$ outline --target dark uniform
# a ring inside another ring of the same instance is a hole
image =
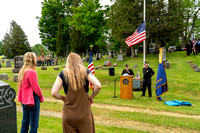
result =
[[[154,74],[154,70],[153,72],[152,68],[149,67],[147,68],[144,67],[143,70],[143,85],[142,92],[142,96],[146,96],[145,95],[146,86],[148,86],[148,91],[149,97],[152,97],[151,86],[151,78]]]
[[[122,72],[122,76],[123,75],[126,73],[129,75],[134,75],[133,71],[132,71],[130,68],[127,72],[125,68]]]
[[[190,44],[189,42],[186,46],[187,55],[189,56],[190,54],[190,50],[191,52],[190,48]]]

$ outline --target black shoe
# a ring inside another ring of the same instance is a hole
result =
[[[141,95],[141,97],[145,96],[146,95]]]
[[[149,96],[149,98],[152,98],[152,96]]]

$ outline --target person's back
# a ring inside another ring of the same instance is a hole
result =
[[[94,133],[95,131],[94,122],[92,113],[90,105],[91,104],[93,103],[93,99],[95,96],[99,91],[101,87],[101,86],[100,82],[96,79],[92,73],[84,67],[81,59],[80,56],[74,53],[72,53],[68,56],[67,60],[66,67],[62,72],[61,71],[57,78],[52,89],[52,96],[53,96],[57,99],[61,99],[64,101],[63,110],[63,118],[62,116],[63,124],[63,132],[66,133],[70,132],[75,133],[79,132],[88,133]],[[90,97],[88,94],[88,81],[90,81],[94,86],[94,91],[91,95]],[[63,85],[66,97],[59,94],[59,90],[62,85]]]

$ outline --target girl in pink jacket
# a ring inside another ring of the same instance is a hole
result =
[[[23,116],[21,129],[21,133],[28,133],[29,127],[30,124],[30,129],[29,133],[37,133],[37,130],[39,126],[39,118],[40,106],[40,102],[44,102],[44,97],[42,93],[38,83],[38,79],[36,71],[35,71],[37,63],[36,57],[35,53],[31,52],[27,52],[24,56],[24,63],[22,68],[20,69],[18,83],[18,101],[21,102],[23,111]]]

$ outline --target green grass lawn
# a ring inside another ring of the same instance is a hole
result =
[[[152,92],[153,98],[149,98],[147,93],[145,98],[139,96],[143,93],[140,91],[133,91],[133,99],[127,100],[120,99],[120,83],[118,78],[116,88],[116,94],[117,98],[112,98],[114,94],[114,79],[120,76],[122,71],[125,67],[126,62],[136,75],[138,69],[140,73],[140,77],[142,77],[143,59],[143,55],[139,55],[135,58],[125,57],[123,61],[116,61],[116,58],[106,60],[111,60],[111,64],[117,63],[117,65],[122,65],[122,67],[115,67],[115,76],[109,76],[108,70],[96,70],[94,75],[98,78],[102,85],[102,88],[99,94],[94,98],[94,103],[99,103],[109,105],[115,105],[125,107],[131,107],[144,109],[148,109],[156,111],[161,111],[179,113],[189,115],[200,115],[200,83],[199,81],[200,77],[200,73],[194,71],[191,67],[187,62],[191,61],[195,64],[200,65],[200,55],[195,56],[193,55],[187,56],[185,51],[180,52],[167,53],[167,59],[170,64],[170,69],[166,69],[168,84],[167,101],[175,100],[186,101],[192,103],[192,107],[174,107],[165,105],[164,101],[160,101],[156,100],[155,87],[156,80],[158,67],[158,55],[150,54],[147,55],[146,60],[151,64],[149,64],[155,72],[155,74],[152,78]],[[127,120],[137,121],[141,122],[154,124],[158,125],[182,128],[200,131],[199,123],[199,119],[185,118],[179,118],[168,116],[153,115],[149,115],[145,113],[141,113],[125,112],[105,110],[97,108],[92,108],[94,116],[101,116],[102,114],[109,119],[113,118],[126,121]],[[40,67],[37,67],[38,81],[43,93],[46,98],[52,98],[51,93],[51,89],[58,74],[63,68],[64,62],[60,67],[59,65],[60,70],[53,70],[52,66],[47,69],[46,71],[41,69]],[[39,132],[43,133],[50,132],[62,132],[61,119],[50,117],[46,117],[42,116],[40,119],[40,125]],[[100,133],[111,133],[115,129],[118,133],[140,132],[144,131],[137,130],[133,131],[132,129],[127,128],[123,128],[108,126],[96,125],[96,131]],[[62,104],[53,102],[46,102],[41,104],[41,109],[44,110],[58,111],[62,111]],[[0,73],[7,73],[9,78],[6,82],[18,92],[17,83],[13,81],[13,77],[12,68],[0,68]],[[20,129],[22,113],[17,113],[18,132]],[[98,65],[103,65],[106,59],[102,59],[98,61],[93,60],[95,67]],[[133,65],[135,65],[139,66],[135,69],[133,69]],[[84,63],[87,68],[88,63]],[[64,94],[62,89],[62,94]],[[164,100],[164,95],[162,97]],[[20,105],[19,103],[16,104]]]

